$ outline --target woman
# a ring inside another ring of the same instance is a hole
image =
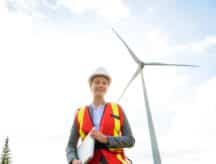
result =
[[[81,164],[81,162],[78,158],[76,150],[77,145],[79,138],[83,140],[87,134],[91,131],[91,135],[95,140],[95,149],[93,158],[88,161],[88,164],[127,164],[126,159],[123,148],[128,147],[132,147],[135,142],[129,123],[125,114],[123,110],[119,104],[106,102],[105,99],[105,94],[106,94],[111,82],[111,78],[107,71],[104,68],[100,67],[89,77],[89,83],[90,87],[93,97],[92,103],[88,106],[82,107],[77,110],[73,125],[71,131],[70,137],[67,146],[66,151],[67,159],[69,164]],[[94,131],[91,129],[95,127]]]

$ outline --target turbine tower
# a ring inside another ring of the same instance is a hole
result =
[[[141,61],[135,54],[127,44],[117,32],[113,29],[112,29],[115,34],[121,41],[122,42],[129,52],[129,53],[135,62],[137,63],[138,67],[137,69],[127,84],[118,100],[119,101],[122,97],[130,85],[139,74],[141,74],[141,79],[144,97],[144,99],[146,110],[148,125],[150,137],[151,144],[151,148],[153,157],[154,164],[161,164],[161,159],[160,152],[158,146],[157,139],[155,131],[149,104],[148,98],[147,91],[143,74],[143,68],[146,66],[174,66],[179,67],[177,66],[184,67],[199,67],[196,65],[176,64],[168,64],[164,63],[152,62],[149,63]]]

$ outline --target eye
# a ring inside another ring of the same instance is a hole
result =
[[[107,85],[107,81],[103,81],[103,85]]]
[[[100,83],[100,80],[95,80],[95,83],[98,84]]]

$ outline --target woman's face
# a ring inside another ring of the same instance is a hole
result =
[[[109,86],[109,82],[107,78],[106,80],[106,78],[102,76],[98,76],[94,78],[92,82],[90,88],[91,86],[91,90],[92,92],[94,97],[103,97],[106,93]]]

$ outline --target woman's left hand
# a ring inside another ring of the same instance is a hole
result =
[[[99,131],[98,131],[94,129],[94,130],[91,131],[91,136],[98,141],[105,144],[108,143],[108,137]]]

